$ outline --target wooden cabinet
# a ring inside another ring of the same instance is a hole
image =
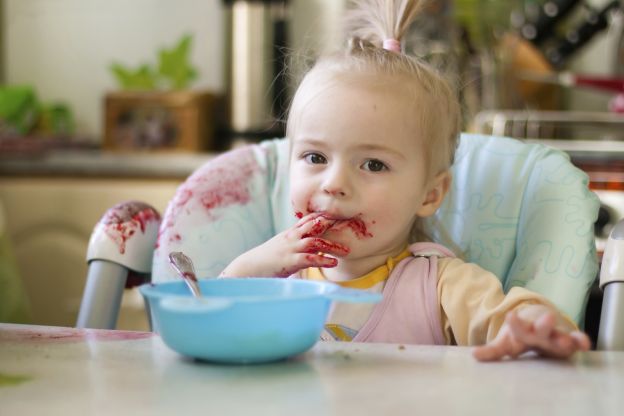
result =
[[[158,179],[150,180],[128,179],[17,177],[0,177],[0,200],[4,208],[7,230],[31,307],[32,324],[71,326],[75,325],[87,271],[85,256],[90,235],[95,225],[106,210],[117,203],[128,200],[140,200],[154,206],[162,214],[182,179]],[[136,290],[126,290],[117,328],[124,329],[143,330],[148,328],[141,297]]]

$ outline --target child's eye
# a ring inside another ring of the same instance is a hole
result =
[[[367,160],[362,166],[363,169],[368,171],[375,172],[379,172],[384,170],[388,170],[388,167],[382,162],[376,159],[370,159],[372,160]]]
[[[326,158],[322,155],[317,153],[309,153],[304,155],[304,160],[309,163],[312,164],[323,164],[327,163],[327,162]]]

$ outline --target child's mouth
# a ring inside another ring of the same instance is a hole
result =
[[[337,217],[326,214],[321,214],[322,217],[328,220],[333,221],[333,223],[327,230],[327,232],[332,231],[339,232],[343,231],[347,229],[351,230],[355,236],[359,239],[363,239],[373,237],[372,233],[369,232],[366,223],[362,219],[361,213],[353,217],[346,218],[342,217]]]

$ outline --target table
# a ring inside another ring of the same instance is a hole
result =
[[[0,324],[0,415],[41,415],[149,415],[172,414],[181,415],[350,415],[355,414],[408,415],[624,415],[624,352],[592,352],[576,354],[570,361],[545,360],[530,355],[516,361],[481,363],[472,358],[470,348],[321,342],[304,354],[286,361],[259,365],[219,365],[184,358],[168,348],[156,334],[145,332],[113,331],[5,324]]]

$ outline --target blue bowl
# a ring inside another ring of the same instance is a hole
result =
[[[199,284],[204,298],[194,298],[183,281],[143,285],[139,289],[149,306],[155,331],[160,334],[165,344],[182,355],[210,361],[228,363],[256,363],[280,360],[306,351],[316,343],[322,331],[332,301],[361,302],[377,302],[381,300],[381,295],[353,289],[345,289],[335,284],[295,279],[265,278],[225,278],[221,279],[200,279]]]

